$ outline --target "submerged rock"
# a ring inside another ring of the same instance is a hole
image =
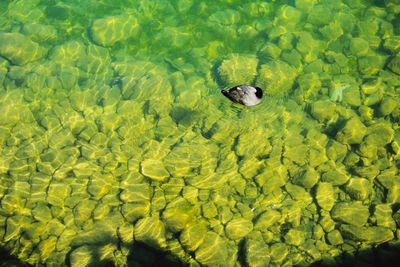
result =
[[[252,56],[236,54],[230,54],[227,59],[223,60],[221,64],[218,69],[219,77],[225,86],[229,87],[244,84],[252,84],[257,72],[258,60],[256,57]]]
[[[183,246],[187,248],[187,249],[191,251],[195,251],[203,242],[207,232],[207,227],[205,222],[204,221],[200,221],[192,224],[183,230],[180,235],[179,239]]]
[[[159,160],[145,159],[147,160],[142,161],[141,166],[141,173],[145,176],[153,180],[160,181],[162,181],[169,177],[169,173],[168,172],[164,166],[164,164]]]
[[[317,187],[316,195],[316,199],[319,206],[323,209],[329,211],[331,210],[335,203],[336,198],[332,184],[324,182],[320,182]]]
[[[249,267],[250,266],[258,267],[268,266],[271,259],[268,246],[264,241],[262,236],[258,231],[247,238],[246,237],[245,246],[246,261]]]
[[[118,16],[110,16],[100,19],[95,20],[92,25],[90,30],[93,41],[99,45],[106,46],[112,46],[117,42],[126,40],[131,37],[135,36],[137,29],[139,25],[136,18],[131,15],[122,15]]]
[[[47,50],[29,38],[22,34],[18,33],[0,33],[0,55],[6,58],[16,65],[23,65],[30,62],[40,59],[45,56]]]
[[[364,137],[367,133],[367,128],[361,121],[358,117],[354,117],[349,120],[346,123],[344,127],[341,131],[338,132],[337,136],[337,140],[342,143],[345,144],[360,144],[363,140]]]
[[[240,239],[244,237],[252,231],[253,227],[253,225],[251,221],[247,219],[243,218],[236,218],[228,222],[225,228],[225,232],[228,238],[235,240]]]
[[[148,217],[141,219],[135,224],[134,233],[134,237],[136,241],[140,241],[149,246],[158,249],[167,247],[166,246],[165,231],[165,227],[163,223],[159,218],[155,217]]]
[[[372,188],[370,183],[367,179],[361,178],[351,178],[345,187],[345,191],[354,199],[361,200],[368,198],[372,191]]]
[[[286,63],[282,61],[273,61],[273,62],[266,64],[261,65],[256,83],[259,86],[264,89],[264,93],[269,96],[279,97],[283,97],[288,95],[292,88],[294,81],[297,76],[296,69],[292,67]]]
[[[334,207],[331,213],[333,219],[337,221],[345,223],[356,226],[361,226],[365,225],[369,217],[369,212],[368,207],[364,205],[359,202],[338,202]]]
[[[209,231],[206,235],[203,242],[200,246],[195,253],[195,257],[201,264],[209,266],[223,266],[226,262],[229,256],[228,254],[228,250],[226,241],[219,236],[219,235],[214,232]]]
[[[373,244],[378,245],[386,242],[392,240],[394,236],[392,231],[386,228],[380,227],[360,227],[360,226],[344,224],[340,226],[340,230],[344,237],[356,241],[361,241],[367,244]]]
[[[194,206],[184,198],[178,198],[168,204],[163,212],[162,217],[167,227],[173,232],[178,232],[185,228],[188,223],[195,220],[196,212],[195,206]]]
[[[390,60],[387,66],[391,71],[399,75],[400,75],[400,56],[396,55],[398,56],[396,56]]]

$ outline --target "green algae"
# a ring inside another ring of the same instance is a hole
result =
[[[19,259],[32,265],[77,266],[104,265],[126,266],[141,244],[168,253],[182,264],[218,266],[275,266],[308,265],[317,262],[340,264],[332,258],[345,253],[356,253],[380,244],[398,241],[400,187],[398,170],[399,148],[399,41],[395,18],[400,10],[396,2],[384,1],[379,8],[363,1],[320,1],[308,0],[241,3],[234,1],[203,4],[189,1],[147,2],[79,1],[75,3],[21,0],[3,4],[5,12],[0,21],[0,106],[0,244]],[[218,93],[220,88],[245,83],[264,88],[264,102],[253,109],[242,109],[231,104]],[[155,262],[154,252],[137,250],[148,256],[147,262]],[[81,10],[93,10],[89,15]]]

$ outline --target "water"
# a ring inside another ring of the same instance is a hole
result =
[[[400,58],[399,4],[395,1],[322,1],[310,0],[288,1],[66,1],[37,0],[33,1],[2,1],[0,21],[0,244],[11,256],[4,259],[5,263],[58,266],[181,266],[262,266],[384,264],[395,259],[399,244],[400,202],[399,164],[400,146],[399,118]],[[249,108],[232,104],[219,90],[240,84],[251,84],[263,87],[265,95],[262,104]]]

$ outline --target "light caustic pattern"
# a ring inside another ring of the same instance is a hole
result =
[[[382,1],[378,7],[370,1],[324,0],[266,1],[125,1],[89,1],[15,0],[0,3],[0,193],[0,246],[19,260],[34,265],[69,266],[160,266],[169,264],[199,266],[276,266],[307,265],[321,260],[325,264],[349,265],[359,251],[366,251],[387,242],[384,259],[390,260],[391,248],[399,244],[400,158],[400,56],[399,5],[397,1]],[[249,108],[232,104],[219,90],[240,84],[250,84],[262,87],[265,94],[262,104]]]

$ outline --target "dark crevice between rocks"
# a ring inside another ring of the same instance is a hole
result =
[[[347,253],[346,252],[332,259],[323,261],[318,261],[307,266],[310,267],[372,267],[386,267],[398,266],[400,259],[400,244],[396,245],[391,245],[386,243],[379,246],[369,249],[361,251],[357,251],[354,255]]]
[[[0,267],[27,267],[31,265],[29,265],[24,263],[19,260],[18,259],[17,257],[10,255],[10,254],[6,249],[2,248],[0,248]]]
[[[144,267],[151,267],[155,266],[168,267],[172,267],[187,266],[187,264],[182,262],[178,259],[172,255],[164,251],[152,248],[145,244],[140,242],[136,242],[131,249],[132,253],[128,257],[127,267],[135,267],[139,266]]]

